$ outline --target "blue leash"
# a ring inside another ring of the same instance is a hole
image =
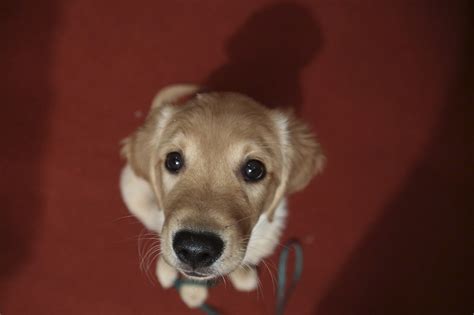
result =
[[[279,257],[278,276],[277,291],[276,312],[277,315],[283,315],[285,307],[288,300],[296,285],[300,279],[303,269],[303,253],[301,244],[295,240],[290,240],[283,248],[281,252]],[[288,288],[286,292],[286,274],[289,252],[292,247],[295,253],[295,264],[293,274]]]
[[[290,296],[299,280],[300,280],[303,269],[303,253],[301,244],[295,240],[291,240],[284,245],[279,257],[277,287],[276,306],[275,315],[283,315],[285,307]],[[286,274],[289,257],[289,253],[292,248],[295,253],[295,264],[293,273],[287,289],[287,283]],[[211,285],[207,282],[202,282],[185,279],[177,279],[174,286],[177,290],[183,285],[188,284],[211,287]],[[212,307],[205,303],[198,308],[207,315],[219,315],[219,313]]]

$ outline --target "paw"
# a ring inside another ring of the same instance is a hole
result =
[[[258,275],[255,267],[249,268],[240,267],[229,275],[231,281],[233,285],[237,290],[246,292],[251,291],[256,289],[258,285]]]
[[[157,263],[156,270],[156,275],[162,287],[166,289],[172,287],[176,280],[178,276],[178,271],[167,263],[161,256],[160,257]]]
[[[206,300],[208,295],[208,291],[207,287],[199,285],[187,284],[183,284],[179,290],[180,295],[184,303],[190,308],[196,308],[202,305]]]

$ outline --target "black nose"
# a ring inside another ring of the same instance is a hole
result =
[[[173,249],[180,260],[194,269],[196,268],[209,266],[217,260],[221,256],[224,246],[222,239],[214,233],[204,232],[193,232],[184,230],[176,233],[173,240]]]

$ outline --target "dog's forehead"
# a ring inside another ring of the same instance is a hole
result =
[[[186,103],[175,115],[171,123],[173,129],[177,129],[184,134],[185,137],[191,137],[201,141],[214,143],[217,146],[222,148],[225,144],[250,141],[257,142],[273,141],[277,133],[274,121],[269,110],[248,97],[234,93],[210,93],[197,96]]]

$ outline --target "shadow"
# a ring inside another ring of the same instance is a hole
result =
[[[239,92],[250,96],[270,107],[284,107],[293,106],[297,110],[302,101],[302,96],[300,82],[300,74],[305,65],[309,64],[321,47],[321,38],[319,26],[312,16],[309,10],[299,4],[288,2],[282,2],[264,8],[251,15],[240,28],[226,43],[226,50],[229,60],[210,74],[202,84],[211,90],[222,90]]]
[[[467,46],[461,59],[458,79],[442,113],[436,134],[427,150],[425,157],[410,176],[402,190],[386,208],[383,215],[369,232],[346,264],[314,313],[319,315],[352,314],[472,314],[474,310],[474,225],[473,221],[474,201],[473,197],[474,179],[474,148],[473,144],[474,126],[474,28],[472,24],[466,32]],[[472,13],[470,23],[474,22]]]
[[[52,104],[52,99],[49,73],[52,66],[51,48],[57,9],[55,1],[25,1],[3,0],[0,5],[0,35],[2,39],[0,53],[0,67],[2,74],[0,78],[1,94],[1,114],[2,120],[0,131],[2,150],[0,157],[0,173],[3,179],[0,184],[0,199],[2,203],[0,214],[0,299],[5,294],[9,278],[19,271],[30,256],[33,244],[40,228],[43,206],[41,195],[41,162],[48,131],[48,117]]]

